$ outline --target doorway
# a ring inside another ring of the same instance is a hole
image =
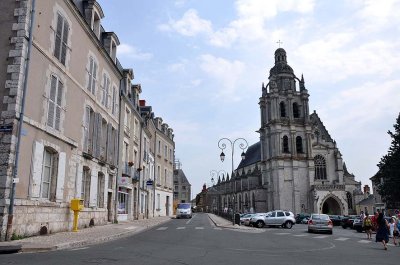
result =
[[[323,202],[322,213],[332,215],[341,215],[341,208],[339,202],[335,199],[331,197],[327,198],[329,199],[326,199],[324,203]]]

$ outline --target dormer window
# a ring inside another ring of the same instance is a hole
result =
[[[117,46],[115,42],[116,41],[111,41],[111,44],[110,55],[114,62],[116,62],[116,58]]]
[[[95,34],[97,37],[98,39],[100,36],[100,31],[101,19],[98,13],[97,12],[93,12],[93,16],[92,29]]]

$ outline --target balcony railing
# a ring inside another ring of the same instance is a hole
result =
[[[344,191],[345,189],[345,185],[341,184],[328,184],[324,185],[320,184],[322,185],[315,185],[313,186],[314,190],[329,190]]]

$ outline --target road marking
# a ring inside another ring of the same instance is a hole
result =
[[[275,235],[287,235],[291,233],[282,232],[284,233],[275,233]]]
[[[185,229],[187,227],[178,227],[175,229],[180,230]]]
[[[188,224],[189,224],[196,215],[195,213],[192,217],[193,218],[191,218],[185,223]]]
[[[373,241],[367,240],[359,240],[358,243],[362,243],[367,244],[365,243],[370,243]]]
[[[292,236],[299,237],[305,237],[309,235],[305,234],[297,234],[299,235],[294,235]]]
[[[196,230],[200,230],[204,229],[204,227],[195,227]]]
[[[167,227],[160,227],[155,230],[165,230],[169,228]]]
[[[341,237],[334,240],[341,241],[345,241],[349,239],[350,238],[348,238]]]
[[[329,237],[326,235],[322,235],[320,236],[312,237],[316,239],[321,239]]]
[[[387,243],[388,246],[397,246],[391,243]]]
[[[222,228],[216,227],[215,226],[214,230],[222,230]]]

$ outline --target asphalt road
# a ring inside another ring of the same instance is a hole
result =
[[[384,252],[382,245],[366,239],[365,235],[349,229],[345,230],[340,227],[334,229],[333,235],[306,233],[306,225],[295,225],[293,229],[269,228],[249,230],[229,229],[215,227],[206,214],[197,214],[191,219],[174,219],[169,222],[130,237],[97,245],[81,248],[43,253],[27,253],[4,255],[0,255],[0,264],[39,264],[43,265],[88,264],[139,264],[143,265],[164,264],[306,264],[343,264],[347,265],[358,264],[397,264],[400,256],[400,247],[392,245]]]

